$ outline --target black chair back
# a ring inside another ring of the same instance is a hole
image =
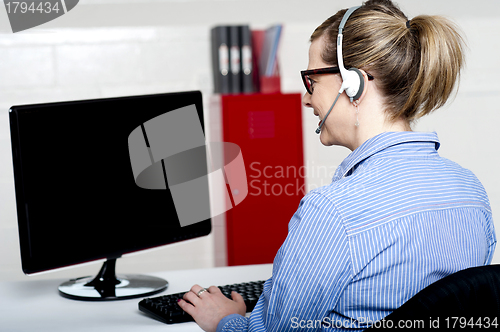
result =
[[[391,329],[403,327],[417,329],[425,328],[433,330],[440,329],[500,329],[500,265],[489,265],[470,268],[459,271],[435,282],[419,292],[399,308],[382,320],[373,325],[370,329]]]

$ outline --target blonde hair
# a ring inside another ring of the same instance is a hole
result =
[[[354,12],[347,21],[343,34],[343,57],[345,66],[362,69],[373,75],[378,88],[385,96],[386,111],[392,120],[400,118],[410,122],[423,116],[444,105],[458,84],[460,72],[465,63],[464,52],[464,42],[455,25],[445,17],[421,15],[414,18],[407,24],[408,19],[400,9],[391,0],[368,0]],[[311,43],[321,37],[325,38],[325,47],[322,53],[322,58],[325,63],[337,66],[336,45],[339,24],[346,10],[341,10],[321,24],[311,35]]]

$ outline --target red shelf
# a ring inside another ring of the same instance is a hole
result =
[[[301,199],[305,195],[302,127],[300,94],[254,94],[250,95],[221,95],[221,102],[223,130],[223,141],[236,143],[240,146],[245,164],[248,182],[248,194],[244,201],[226,213],[227,259],[229,265],[239,265],[271,263],[288,232],[288,224]]]

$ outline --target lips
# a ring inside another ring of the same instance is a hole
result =
[[[319,117],[319,114],[318,115],[315,111],[314,114],[314,115]],[[320,122],[319,123],[323,122],[322,121],[322,120],[323,119],[319,118]]]
[[[315,116],[319,117],[319,113],[315,111],[313,112]],[[320,126],[322,121],[321,117],[320,120],[318,124],[318,126]]]

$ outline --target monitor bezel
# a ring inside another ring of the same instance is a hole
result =
[[[21,170],[23,162],[21,152],[19,148],[20,143],[19,138],[19,127],[18,118],[19,112],[23,112],[36,109],[78,104],[89,104],[102,102],[125,101],[133,99],[159,98],[178,98],[185,99],[186,103],[177,104],[175,108],[170,109],[169,111],[185,106],[195,104],[200,122],[204,131],[203,104],[202,95],[200,91],[187,91],[185,92],[177,92],[119,97],[69,101],[22,105],[12,106],[9,111],[12,153],[14,174],[14,181],[21,257],[22,269],[25,274],[30,275],[52,271],[70,267],[74,267],[91,262],[100,261],[104,259],[115,259],[127,254],[150,250],[156,248],[160,248],[171,244],[204,236],[210,234],[212,228],[210,219],[205,220],[200,222],[200,232],[195,236],[185,239],[181,239],[173,241],[167,241],[159,245],[151,246],[146,246],[132,250],[129,248],[119,248],[114,252],[101,257],[76,261],[68,265],[53,266],[41,268],[30,259],[30,237],[29,214],[26,210],[25,188],[26,184]]]

